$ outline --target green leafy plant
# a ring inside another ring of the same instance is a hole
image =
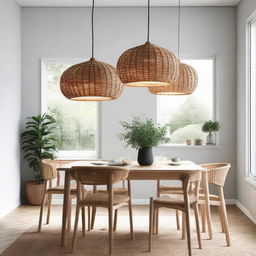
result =
[[[53,132],[55,124],[55,119],[51,116],[47,114],[42,114],[44,115],[40,115],[29,117],[26,126],[26,130],[21,134],[22,148],[24,151],[24,157],[28,163],[29,167],[33,169],[36,181],[40,181],[43,179],[42,174],[41,166],[40,164],[42,159],[53,159],[55,155],[56,149],[55,145],[56,141],[55,136]]]
[[[210,121],[205,122],[202,127],[202,131],[205,132],[209,133],[210,135],[212,132],[216,132],[219,131],[220,127],[220,125],[218,121],[214,121],[210,120]]]
[[[162,126],[154,124],[153,120],[148,118],[144,118],[144,119],[138,117],[134,117],[130,123],[123,121],[120,122],[124,129],[124,132],[119,135],[120,140],[121,140],[125,141],[127,146],[129,145],[133,148],[137,149],[144,148],[149,148],[157,146],[160,143],[167,143],[171,140],[167,137],[167,133],[168,125]]]

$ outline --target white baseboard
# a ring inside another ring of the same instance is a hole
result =
[[[132,199],[132,204],[135,205],[149,205],[149,199]],[[56,199],[53,199],[53,204],[55,205],[59,205],[63,204],[63,199],[58,198],[54,198]],[[226,202],[227,205],[236,205],[236,199],[227,199]],[[75,204],[75,200],[77,199],[73,199],[72,204]]]
[[[256,223],[256,218],[251,215],[250,211],[237,200],[235,199],[226,199],[226,204],[229,205],[235,205],[252,221],[255,225]],[[135,205],[149,205],[149,199],[132,199],[132,204]],[[56,205],[62,205],[63,203],[63,199],[58,198],[54,198],[56,199],[53,199],[53,204]],[[72,203],[74,204],[76,203],[76,199],[73,199]]]
[[[252,216],[249,210],[237,200],[236,201],[236,206],[250,219],[255,225],[256,223],[256,218]]]

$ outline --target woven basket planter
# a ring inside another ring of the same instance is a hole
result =
[[[165,49],[158,46],[154,45],[147,41],[145,44],[129,49],[122,54],[119,59],[117,63],[117,71],[122,83],[128,86],[142,87],[159,86],[166,86],[174,82],[178,79],[179,73],[179,61],[173,53]]]
[[[152,94],[163,95],[188,95],[193,93],[197,86],[198,82],[198,78],[197,73],[194,68],[186,64],[181,63],[180,66],[180,72],[178,80],[174,83],[171,84],[167,86],[154,87],[150,87],[149,90]]]
[[[43,199],[44,193],[44,184],[43,182],[39,183],[34,181],[30,181],[25,183],[25,191],[27,200],[29,204],[34,205],[41,205]]]
[[[60,82],[60,87],[61,91],[65,97],[72,100],[81,101],[100,101],[113,100],[119,97],[123,90],[123,86],[120,80],[114,67],[108,64],[101,62],[97,61],[93,58],[89,60],[89,61],[74,65],[63,72]]]

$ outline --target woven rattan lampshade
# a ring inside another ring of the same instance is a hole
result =
[[[180,64],[179,73],[179,77],[177,81],[167,86],[154,87],[150,87],[149,90],[152,94],[163,95],[188,95],[193,93],[197,86],[198,82],[198,78],[197,73],[194,68],[186,64],[182,63]]]
[[[119,97],[123,90],[123,86],[120,80],[114,67],[108,64],[102,62],[96,61],[93,57],[89,61],[74,65],[69,68],[65,70],[61,77],[60,84],[61,91],[65,97],[72,100],[81,101],[100,101],[113,100]]]
[[[136,87],[167,86],[174,82],[178,79],[179,73],[179,61],[174,54],[166,49],[160,47],[150,43],[151,42],[146,42],[145,44],[126,50],[120,57],[117,63],[117,70],[119,77],[123,84]]]

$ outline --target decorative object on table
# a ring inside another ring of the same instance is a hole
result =
[[[167,86],[149,87],[149,91],[153,94],[160,95],[187,95],[192,94],[195,90],[197,86],[198,82],[198,78],[197,73],[195,69],[189,65],[182,63],[180,63],[179,68],[179,76],[176,82],[171,83]],[[180,16],[181,6],[181,0],[179,0],[178,17],[178,37],[177,35],[178,41],[178,60],[180,60],[180,20],[181,14]]]
[[[203,140],[201,139],[195,139],[195,145],[203,145]]]
[[[156,146],[160,143],[167,143],[171,140],[167,136],[167,131],[168,125],[162,126],[155,124],[152,119],[148,118],[143,119],[138,117],[134,117],[130,123],[124,121],[120,122],[124,129],[124,132],[119,135],[120,139],[126,142],[127,146],[129,145],[133,148],[138,149],[138,163],[143,166],[151,165],[153,163],[154,159],[152,148]]]
[[[128,85],[126,86],[140,87],[163,86],[167,86],[177,81],[179,74],[179,61],[174,54],[166,49],[150,43],[149,39],[150,23],[150,0],[148,0],[148,7],[147,40],[145,44],[126,50],[119,58],[117,64],[117,68],[118,74],[123,84]]]
[[[187,145],[192,145],[192,139],[187,139],[186,142]]]
[[[55,141],[54,135],[52,131],[54,129],[55,121],[53,117],[47,114],[42,115],[34,116],[28,118],[26,125],[26,129],[21,135],[22,148],[24,152],[24,157],[28,163],[30,168],[34,171],[35,181],[30,181],[25,183],[25,190],[28,202],[33,205],[40,205],[43,199],[43,194],[44,186],[41,165],[41,159],[53,159],[55,155],[56,150]]]
[[[92,34],[92,56],[90,60],[82,63],[77,64],[71,67],[64,71],[61,77],[60,86],[61,91],[66,98],[77,101],[104,101],[117,99],[121,94],[123,90],[123,86],[120,80],[114,67],[108,64],[98,61],[94,59],[94,0],[92,0],[92,4],[91,23],[92,26],[91,30]]]
[[[182,160],[180,159],[182,158],[177,157],[173,157],[172,159],[171,157],[171,161],[176,163]]]
[[[207,138],[206,144],[209,145],[216,145],[215,137],[213,133],[219,131],[220,127],[220,123],[218,121],[214,121],[210,120],[210,121],[205,122],[202,127],[202,131],[208,133]]]

